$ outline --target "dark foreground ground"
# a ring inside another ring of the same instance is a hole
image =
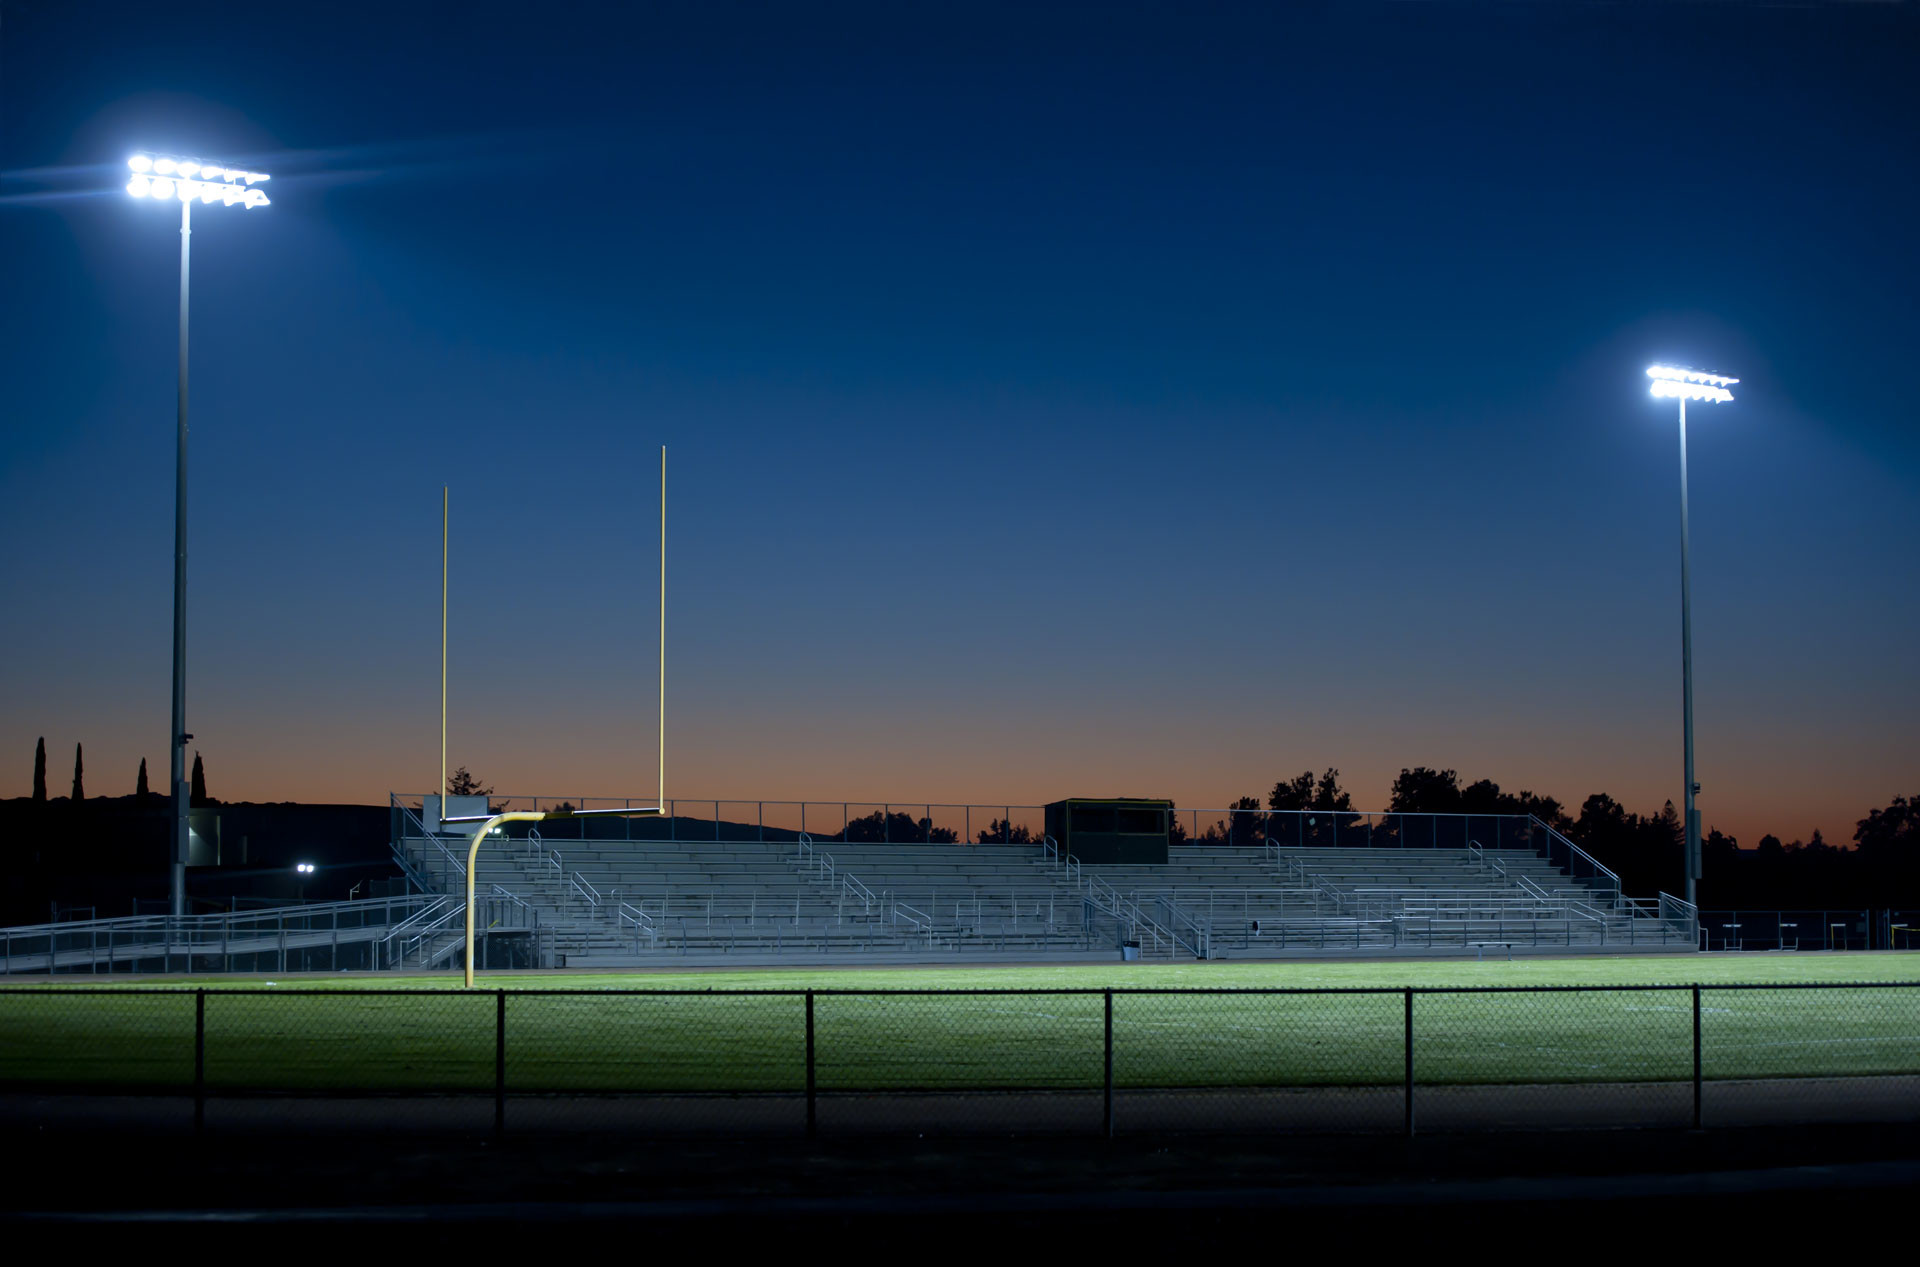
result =
[[[1512,1237],[1551,1233],[1568,1256],[1613,1245],[1730,1247],[1815,1231],[1855,1244],[1890,1231],[1910,1243],[1909,1201],[1920,1191],[1920,1127],[1912,1123],[1436,1134],[1420,1136],[1029,1137],[686,1140],[629,1135],[619,1131],[423,1132],[361,1118],[329,1130],[225,1127],[196,1138],[171,1121],[99,1113],[77,1115],[17,1101],[0,1105],[0,1155],[6,1159],[0,1223],[6,1243],[246,1246],[287,1254],[378,1245],[383,1256],[402,1246],[586,1256],[590,1247],[799,1255],[865,1246],[889,1258],[1009,1257],[1048,1245],[1098,1252],[1238,1248],[1253,1258],[1295,1257],[1310,1246],[1433,1247],[1434,1238],[1468,1234],[1519,1249]]]

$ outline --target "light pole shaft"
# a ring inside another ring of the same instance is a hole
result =
[[[171,775],[173,806],[172,857],[170,875],[170,912],[177,917],[186,914],[186,870],[189,834],[189,793],[186,769],[185,680],[186,620],[188,406],[188,334],[191,199],[182,199],[180,266],[175,540],[171,727]]]
[[[1697,905],[1696,881],[1701,849],[1695,809],[1695,787],[1692,652],[1690,610],[1690,559],[1686,425],[1686,403],[1684,397],[1679,401],[1679,429],[1681,492],[1681,554],[1683,693],[1684,801],[1685,892],[1688,903]]]

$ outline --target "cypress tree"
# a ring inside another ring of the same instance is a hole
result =
[[[203,766],[200,754],[196,751],[191,772],[190,806],[199,807],[206,805],[208,800]]]
[[[145,798],[150,794],[147,765],[146,760],[141,758],[137,778],[136,797]]]
[[[35,803],[44,803],[47,799],[46,774],[46,757],[44,737],[40,737],[37,744],[34,764],[31,799]]]
[[[76,743],[76,753],[71,797],[76,804],[84,799],[82,745]]]

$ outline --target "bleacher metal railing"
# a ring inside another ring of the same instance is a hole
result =
[[[794,843],[803,833],[817,843],[858,844],[932,843],[1042,845],[1045,838],[1045,806],[1015,804],[779,801],[674,798],[664,816],[640,818],[575,818],[545,823],[548,832],[588,841],[753,842]],[[1198,807],[1171,812],[1176,841],[1272,846],[1276,848],[1340,847],[1464,849],[1475,840],[1489,849],[1523,849],[1573,860],[1578,878],[1618,878],[1573,843],[1532,815],[1303,810],[1291,811]],[[653,805],[654,796],[631,798],[492,795],[488,804],[496,810],[536,810],[565,804],[580,809],[606,809]],[[412,829],[400,810],[419,806],[421,795],[392,793],[395,830]]]
[[[244,957],[246,971],[278,963],[284,971],[288,952],[329,951],[320,966],[339,966],[339,946],[348,945],[351,960],[384,937],[384,931],[436,901],[432,895],[419,894],[190,916],[130,916],[0,929],[0,972],[231,971],[235,956]]]

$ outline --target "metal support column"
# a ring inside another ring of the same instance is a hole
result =
[[[170,771],[173,800],[172,855],[170,873],[170,913],[177,918],[186,914],[185,870],[188,858],[190,793],[185,759],[186,745],[192,737],[185,730],[186,575],[187,565],[188,335],[191,198],[182,198],[179,300],[175,543]]]

